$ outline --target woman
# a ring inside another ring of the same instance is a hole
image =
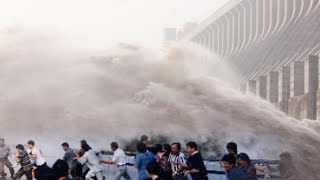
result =
[[[140,142],[140,143],[137,144],[137,149],[138,153],[136,157],[135,166],[138,170],[138,180],[145,180],[149,179],[149,177],[147,173],[147,167],[148,163],[156,161],[155,155],[150,152],[147,152],[146,150],[146,146],[145,144]]]
[[[239,153],[237,157],[238,158],[237,161],[239,165],[240,168],[244,169],[245,172],[247,177],[247,180],[258,180],[258,178],[256,170],[263,172],[265,175],[265,179],[270,179],[270,176],[268,172],[265,168],[262,167],[257,164],[251,164],[251,161],[248,155],[244,153]]]

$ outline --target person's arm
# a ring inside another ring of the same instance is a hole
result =
[[[185,160],[184,155],[181,155],[180,157],[179,155],[178,162],[180,164],[180,168],[177,170],[176,174],[180,173],[181,172],[186,168],[188,167]]]
[[[194,169],[188,170],[186,171],[185,176],[189,175],[190,174],[194,174],[202,172],[201,171],[197,169],[193,168]]]
[[[29,157],[35,159],[37,157],[38,151],[39,150],[33,150],[31,154],[30,153]]]
[[[267,170],[267,169],[257,164],[255,164],[254,167],[255,169],[263,173],[264,173],[265,180],[266,179],[270,179],[270,177],[271,179],[270,174]]]
[[[277,167],[271,167],[269,163],[267,162],[264,163],[266,164],[268,169],[273,172],[279,172],[279,166]]]
[[[79,163],[83,165],[84,164],[87,162],[87,154],[84,154],[81,158],[78,153],[77,155],[76,153],[76,157],[73,159],[76,159]]]
[[[141,156],[140,158],[140,154],[139,153],[136,157],[135,166],[135,168],[139,169],[141,165],[142,161]]]
[[[111,160],[99,160],[99,164],[112,164],[115,163]]]

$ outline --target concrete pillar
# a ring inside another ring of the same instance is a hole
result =
[[[294,97],[296,96],[303,95],[304,93],[304,62],[292,62],[290,65],[290,97]]]
[[[306,109],[303,114],[303,118],[311,119],[315,120],[317,117],[317,95],[319,76],[318,78],[319,69],[319,65],[318,61],[319,57],[317,56],[310,55],[305,60],[305,73],[304,90],[307,97],[306,98]]]
[[[266,76],[262,76],[258,77],[258,78],[256,82],[256,92],[257,96],[259,96],[264,99],[266,99],[266,89],[267,91],[266,84],[267,86],[266,80]]]
[[[278,72],[270,72],[267,76],[267,88],[266,99],[271,102],[274,103],[278,102]]]
[[[247,83],[247,87],[246,90],[247,88],[247,93],[251,93],[256,94],[256,80],[249,80]]]
[[[290,67],[288,66],[283,66],[285,67],[281,67],[279,71],[279,77],[278,84],[279,82],[278,89],[279,87],[278,96],[279,99],[278,99],[280,110],[281,110],[286,113],[288,113],[288,105],[290,94]]]

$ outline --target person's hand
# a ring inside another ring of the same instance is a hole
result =
[[[187,170],[184,175],[187,176],[191,173],[189,172],[191,171]]]
[[[99,164],[102,164],[104,161],[103,160],[99,160]]]
[[[172,177],[174,180],[177,174],[177,172],[173,172],[175,173],[172,173]]]
[[[270,175],[266,174],[264,178],[265,179],[271,179]]]

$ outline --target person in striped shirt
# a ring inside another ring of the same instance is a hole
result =
[[[24,146],[20,144],[19,143],[16,147],[17,150],[19,154],[18,155],[16,159],[19,164],[20,162],[21,167],[17,173],[15,175],[14,179],[19,179],[23,176],[25,175],[27,180],[31,180],[33,179],[32,174],[32,170],[33,166],[30,160],[29,154],[26,152]]]
[[[187,180],[187,178],[184,174],[184,168],[179,164],[186,163],[185,156],[181,151],[181,144],[179,143],[173,143],[171,146],[171,150],[172,152],[170,153],[169,158],[168,160],[171,165],[172,172],[173,172],[172,176],[174,180]]]

